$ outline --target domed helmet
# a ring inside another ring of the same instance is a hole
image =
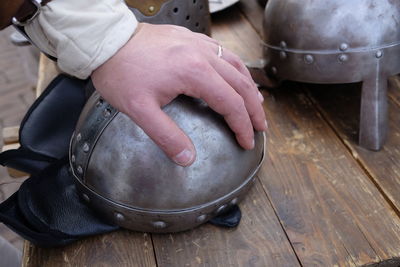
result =
[[[210,18],[208,0],[125,0],[128,6],[133,12],[138,20],[142,22],[146,22],[156,24],[171,24],[183,26],[193,31],[203,33],[209,35],[211,23]]]
[[[218,12],[227,8],[239,2],[239,0],[209,0],[210,12],[213,13]]]
[[[237,143],[233,134],[221,116],[214,112],[202,101],[182,96],[162,108],[192,140],[197,152],[196,160],[191,166],[181,167],[172,162],[160,149],[130,118],[114,109],[95,92],[88,101],[82,112],[72,139],[70,149],[70,163],[79,193],[83,199],[109,221],[128,229],[149,232],[175,232],[190,229],[205,222],[239,202],[252,185],[264,156],[264,134],[255,132],[255,148],[250,151],[243,150]]]
[[[282,79],[314,83],[344,83],[363,82],[359,141],[362,146],[375,150],[381,147],[386,134],[387,107],[386,98],[387,78],[400,72],[400,28],[397,21],[400,16],[400,1],[382,0],[355,0],[351,1],[343,0],[329,1],[299,0],[269,0],[265,10],[264,26],[265,48],[264,52],[266,64],[265,69],[269,75]]]

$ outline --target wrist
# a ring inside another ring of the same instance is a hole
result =
[[[58,59],[58,65],[61,70],[73,76],[84,79],[89,76],[91,72],[110,58],[129,40],[136,30],[137,22],[136,18],[126,5],[119,0],[104,0],[90,1],[71,0],[67,1],[53,1],[44,7],[38,17],[25,27],[27,34],[38,47],[44,52]]]

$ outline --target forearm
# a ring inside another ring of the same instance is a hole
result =
[[[102,64],[119,50],[131,37],[137,26],[137,22],[132,12],[119,0],[88,0],[84,1],[78,0],[54,0],[44,6],[38,18],[24,28],[28,35],[32,40],[41,50],[58,59],[58,65],[62,71],[79,78],[87,78],[91,73],[95,69]]]

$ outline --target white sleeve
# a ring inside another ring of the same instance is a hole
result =
[[[73,76],[83,79],[91,75],[92,71],[94,70],[115,54],[132,36],[136,28],[138,23],[135,17],[122,0],[53,0],[42,8],[41,12],[38,17],[25,27],[26,33],[41,50],[58,59],[58,65],[61,70]]]

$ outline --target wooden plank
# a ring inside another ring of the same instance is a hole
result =
[[[265,176],[261,173],[260,178],[268,193],[302,264],[323,266],[376,264],[383,261],[386,265],[395,264],[391,259],[398,263],[399,249],[396,240],[400,233],[398,217],[363,170],[346,150],[341,141],[319,115],[316,109],[301,91],[295,89],[296,84],[287,84],[278,90],[272,90],[273,94],[266,97],[266,109],[271,125],[269,150],[270,154],[270,161],[264,165]],[[262,32],[263,9],[255,10],[256,0],[249,0],[241,4],[241,9],[257,31]],[[332,105],[334,111],[338,105],[336,103]],[[327,101],[333,99],[328,97]]]
[[[3,128],[3,134],[2,132],[3,138],[3,140],[4,144],[8,144],[17,143],[19,140],[19,126],[15,126],[13,127],[9,127]]]
[[[257,0],[246,0],[240,2],[239,7],[242,12],[247,19],[251,24],[256,31],[260,36],[263,36],[263,24],[264,8],[259,4]]]
[[[36,97],[38,97],[56,76],[62,72],[57,68],[56,62],[55,62],[51,60],[43,54],[41,52],[39,62],[39,69],[38,80],[36,88]]]
[[[236,229],[222,229],[207,224],[190,231],[169,235],[153,235],[156,256],[159,266],[299,266],[298,261],[277,218],[266,195],[258,182],[240,206],[243,213],[242,221]],[[232,10],[223,12],[213,17],[213,35],[225,48],[237,52],[242,58],[253,59],[258,58],[259,45],[253,42],[245,43],[247,39],[257,40],[257,35],[253,30],[248,31],[250,24],[240,14],[236,8]]]
[[[148,234],[140,233],[136,233],[124,230],[120,230],[109,234],[92,237],[86,239],[64,247],[47,249],[34,246],[25,241],[22,267],[35,267],[92,266],[98,266],[141,267],[156,266],[151,238]]]
[[[400,108],[399,103],[400,95],[399,91],[400,87],[399,79],[395,77],[389,81],[389,116],[388,121],[389,125],[388,132],[388,136],[384,146],[381,151],[377,152],[370,151],[358,146],[357,140],[358,136],[360,99],[361,95],[360,84],[333,86],[325,86],[321,88],[314,88],[309,92],[312,99],[354,156],[368,173],[373,181],[395,208],[398,213],[400,213],[400,144],[400,129],[399,120]]]
[[[391,99],[399,106],[400,106],[400,76],[398,75],[391,77],[388,82],[388,94]]]
[[[400,245],[398,241],[400,237],[400,219],[363,170],[328,125],[321,117],[302,90],[294,83],[286,83],[281,88],[269,91],[271,95],[265,95],[265,105],[270,124],[267,162],[263,166],[260,178],[289,237],[301,262],[305,266],[311,265],[326,266],[360,266],[368,264],[389,263],[400,264]]]
[[[225,48],[229,49],[239,55],[243,61],[247,62],[256,60],[262,58],[262,43],[257,32],[253,29],[251,25],[241,13],[238,8],[234,7],[213,15],[212,20],[213,25],[212,32],[212,37],[219,41],[220,44]]]
[[[17,170],[12,168],[7,167],[7,171],[10,177],[15,178],[25,178],[29,176],[29,174],[22,171]],[[13,149],[17,149],[20,147],[19,143],[13,143],[5,145],[2,148],[2,152]]]
[[[300,266],[283,230],[282,229],[266,196],[258,180],[256,184],[252,189],[248,196],[240,205],[242,212],[242,220],[239,226],[235,229],[229,229],[217,228],[211,225],[204,225],[193,230],[181,233],[169,235],[153,235],[153,239],[157,258],[157,263],[161,266],[273,266]]]

